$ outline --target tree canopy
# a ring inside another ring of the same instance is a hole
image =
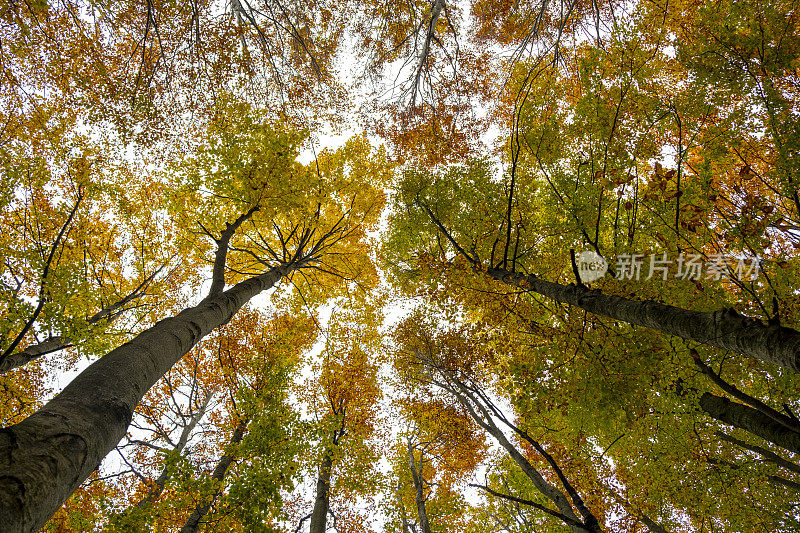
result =
[[[800,266],[800,4],[788,1],[430,1],[156,0],[33,0],[0,6],[0,503],[0,532],[256,531],[298,533],[768,532],[800,529]]]

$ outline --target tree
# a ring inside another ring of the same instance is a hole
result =
[[[615,464],[626,464],[625,485],[631,488],[645,472],[634,465],[652,445],[671,426],[685,436],[678,457],[703,456],[690,476],[663,478],[664,484],[688,488],[705,482],[727,502],[738,496],[718,484],[725,478],[739,488],[749,473],[763,481],[759,489],[769,494],[767,469],[754,473],[763,465],[717,439],[711,419],[697,422],[696,410],[723,415],[689,353],[701,346],[749,398],[770,398],[760,405],[785,405],[792,417],[797,331],[784,326],[797,320],[788,267],[795,258],[793,237],[769,224],[794,210],[790,192],[777,177],[771,129],[768,109],[781,106],[759,96],[756,80],[750,90],[732,89],[732,73],[744,66],[740,57],[751,57],[755,65],[765,58],[758,45],[790,50],[792,33],[779,26],[767,30],[768,10],[719,6],[695,18],[688,10],[631,6],[636,17],[622,24],[615,20],[598,42],[561,42],[561,62],[521,61],[511,70],[508,95],[501,97],[506,129],[503,174],[493,161],[477,160],[462,166],[432,170],[422,165],[409,169],[397,189],[396,229],[387,244],[400,283],[412,293],[430,295],[462,309],[472,320],[539,346],[535,354],[498,371],[531,416],[548,413],[546,424],[612,445]],[[727,266],[724,281],[649,279],[625,276],[623,257],[660,253],[674,257],[693,253],[707,261],[722,255],[759,257],[759,279],[746,279]],[[742,38],[711,53],[720,77],[696,54],[701,38],[723,31],[717,21],[734,21]],[[570,252],[583,247],[605,257],[616,279],[582,280]],[[681,503],[676,489],[658,487],[700,527],[710,507]],[[653,513],[653,503],[626,496],[621,498],[669,526],[670,517]],[[751,522],[720,506],[717,516],[736,530]],[[786,519],[759,494],[751,504],[768,510],[775,525]],[[765,76],[782,76],[780,59],[761,68]],[[765,412],[742,405],[752,421],[768,422]],[[642,325],[686,340],[656,337],[636,327]],[[669,32],[685,23],[684,39],[673,41]],[[681,418],[674,426],[663,419],[668,411]],[[553,385],[544,389],[531,381],[544,378]],[[760,110],[755,120],[746,119],[754,106]],[[593,411],[593,416],[582,416],[580,406]],[[765,425],[758,432],[777,438]]]
[[[371,498],[380,481],[377,473],[371,471],[377,462],[378,454],[375,445],[378,405],[382,396],[377,381],[379,340],[376,329],[380,315],[375,302],[357,298],[347,302],[347,307],[333,310],[325,331],[325,346],[313,368],[315,374],[303,391],[302,395],[315,419],[317,447],[310,456],[309,467],[314,481],[312,511],[298,520],[297,532],[303,529],[307,519],[310,533],[325,533],[330,515],[336,528],[367,530],[365,525],[356,526],[356,517],[343,516],[357,511],[354,504],[358,497]]]
[[[471,376],[472,368],[479,363],[475,355],[464,341],[469,336],[461,332],[448,332],[436,337],[431,336],[426,325],[410,321],[402,326],[404,330],[401,334],[402,350],[412,359],[404,365],[410,367],[419,366],[424,380],[452,395],[465,412],[504,449],[530,480],[536,489],[557,507],[555,511],[536,503],[529,504],[544,512],[560,519],[574,531],[602,531],[598,519],[586,506],[583,500],[550,454],[524,430],[511,423],[483,389],[479,380]],[[503,425],[512,430],[543,457],[556,474],[563,490],[549,483],[503,432]]]
[[[103,180],[114,171],[94,144],[82,137],[74,138],[64,132],[52,135],[36,154],[17,153],[12,161],[4,161],[8,183],[15,191],[2,205],[2,288],[0,292],[0,307],[4,320],[0,336],[0,381],[7,392],[0,415],[5,423],[17,422],[39,407],[34,399],[45,393],[41,377],[44,371],[55,366],[68,371],[77,364],[79,355],[92,359],[135,331],[139,325],[148,323],[172,302],[170,284],[181,281],[190,275],[190,269],[178,270],[178,254],[166,235],[171,225],[156,213],[139,210],[130,194]],[[141,246],[147,240],[155,241],[151,246]]]
[[[0,511],[0,529],[57,531],[206,529],[367,533],[385,516],[387,532],[447,532],[797,530],[800,300],[797,294],[800,218],[797,105],[798,3],[664,2],[406,0],[400,3],[273,0],[214,2],[42,0],[10,3],[0,10],[0,367]],[[362,134],[335,150],[319,150],[317,141],[357,126],[386,141],[389,149],[374,150]],[[588,279],[581,251],[607,263],[606,276]],[[390,334],[387,325],[410,308],[421,309]],[[60,385],[92,361],[64,390]],[[384,211],[384,192],[395,201]]]
[[[94,363],[44,407],[20,423],[2,430],[5,458],[3,484],[4,528],[23,531],[40,527],[123,436],[137,403],[150,387],[204,336],[227,321],[252,297],[274,286],[285,276],[307,285],[322,283],[326,279],[357,279],[366,273],[357,258],[361,236],[378,217],[381,196],[365,178],[370,170],[381,176],[381,162],[371,162],[366,142],[357,140],[337,153],[323,154],[313,168],[304,168],[294,162],[300,138],[282,133],[266,125],[260,125],[245,116],[237,117],[241,144],[236,144],[236,158],[230,151],[235,138],[223,128],[216,140],[212,129],[204,157],[216,157],[217,173],[202,181],[199,174],[187,175],[196,200],[201,200],[201,184],[231,202],[218,206],[233,214],[223,227],[203,227],[206,232],[219,231],[211,291],[199,304],[162,321]],[[228,263],[228,239],[247,222],[252,229],[239,238],[250,242],[231,242],[234,264]],[[235,284],[226,290],[225,268],[233,268]],[[215,220],[221,226],[223,212],[217,207]],[[212,209],[212,202],[198,203],[200,208]],[[350,165],[350,173],[344,173],[344,165]],[[311,275],[297,274],[305,268]],[[247,111],[236,107],[229,111]]]
[[[431,533],[435,531],[463,531],[468,522],[464,512],[465,504],[458,491],[466,487],[466,482],[484,458],[486,445],[475,424],[455,407],[439,399],[422,399],[418,397],[425,392],[419,387],[409,382],[409,394],[398,401],[408,422],[405,431],[400,435],[392,461],[397,481],[395,498],[391,510],[398,516],[403,532],[416,531]]]
[[[582,283],[578,285],[547,281],[534,274],[526,274],[514,270],[518,260],[517,256],[501,256],[496,259],[492,254],[503,241],[498,236],[490,247],[485,235],[477,235],[466,227],[456,229],[448,226],[449,220],[443,217],[454,215],[454,207],[462,214],[457,224],[469,223],[460,210],[461,206],[452,202],[453,195],[443,191],[433,191],[438,186],[451,187],[457,173],[451,171],[447,179],[437,179],[429,175],[410,173],[401,187],[401,211],[417,215],[412,221],[398,222],[397,231],[402,231],[410,225],[416,228],[425,227],[442,238],[441,244],[447,243],[441,254],[446,257],[449,249],[478,274],[488,276],[501,283],[543,296],[559,303],[575,306],[589,312],[638,326],[644,326],[692,341],[741,353],[796,371],[800,368],[798,349],[800,345],[800,333],[793,329],[743,316],[731,309],[712,311],[696,311],[649,300],[640,301],[620,296],[604,294],[600,289],[591,289]],[[462,182],[467,196],[480,196],[484,205],[497,204],[497,199],[473,188],[477,183]],[[439,253],[434,250],[415,249],[419,253]],[[418,188],[422,183],[433,183],[432,187]],[[502,220],[497,212],[489,214]],[[469,173],[461,171],[462,176],[468,177]],[[482,170],[479,166],[476,172],[480,175]],[[506,252],[514,249],[506,245]],[[479,242],[482,250],[475,249]]]
[[[289,473],[293,457],[304,447],[305,437],[302,426],[287,401],[288,387],[300,361],[300,353],[313,342],[313,322],[302,314],[293,316],[283,310],[270,317],[246,307],[226,325],[203,341],[174,367],[148,394],[140,404],[125,441],[117,449],[126,469],[120,472],[104,467],[102,477],[118,489],[119,497],[112,499],[116,511],[93,521],[111,531],[158,531],[168,529],[176,523],[203,524],[252,524],[280,518],[281,506],[275,503],[278,491],[292,484],[294,477]],[[90,481],[78,491],[85,491],[95,483]]]

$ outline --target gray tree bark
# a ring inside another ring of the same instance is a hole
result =
[[[4,533],[34,532],[39,530],[124,436],[136,406],[147,391],[184,355],[212,330],[228,321],[252,297],[276,284],[293,267],[281,266],[242,282],[172,317],[159,322],[127,343],[110,352],[83,371],[57,396],[35,413],[20,423],[0,430],[0,530]]]
[[[425,505],[424,484],[421,473],[417,468],[412,446],[409,441],[408,446],[409,466],[411,471],[413,483],[415,488],[415,501],[417,509],[419,523],[422,533],[431,533],[430,525]],[[422,463],[422,453],[420,459],[420,470]]]
[[[596,315],[608,317],[634,325],[646,327],[689,340],[754,357],[762,361],[786,368],[796,372],[800,370],[800,332],[774,324],[766,324],[761,321],[743,316],[730,309],[711,312],[695,311],[651,301],[639,301],[602,293],[579,285],[564,285],[543,280],[533,275],[527,275],[497,268],[491,268],[486,272],[495,279],[539,294],[555,301],[578,307]]]
[[[733,402],[725,398],[713,395],[705,392],[700,399],[700,406],[707,414],[721,422],[747,431],[760,437],[776,445],[796,453],[800,453],[800,433],[792,430],[781,424],[757,410],[751,407]]]
[[[329,500],[330,482],[333,460],[330,453],[325,453],[318,475],[316,487],[316,495],[310,523],[310,533],[325,533],[327,525],[327,517],[329,510]]]

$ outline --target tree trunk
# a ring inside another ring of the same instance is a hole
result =
[[[258,276],[242,282],[194,307],[159,322],[129,342],[110,352],[83,371],[58,395],[35,413],[20,423],[0,430],[0,532],[9,533],[38,531],[63,503],[100,464],[102,460],[124,436],[138,402],[157,381],[207,334],[230,319],[252,297],[271,287],[290,271],[291,267],[276,267]]]
[[[330,482],[333,460],[330,453],[326,453],[323,458],[322,464],[319,471],[316,487],[316,495],[310,523],[310,533],[325,533],[326,530],[327,516],[329,509],[329,498]]]
[[[410,533],[410,529],[405,507],[404,504],[401,491],[402,487],[402,484],[398,484],[396,491],[396,495],[398,503],[398,509],[400,513],[401,522],[402,528],[402,533]]]
[[[762,321],[742,316],[731,309],[711,312],[695,311],[651,301],[638,301],[602,293],[583,286],[559,284],[499,268],[491,268],[486,272],[495,279],[539,294],[555,301],[575,306],[594,314],[622,321],[632,325],[643,326],[689,340],[751,356],[762,361],[800,372],[800,332],[779,325],[765,324]]]
[[[745,405],[732,402],[726,398],[716,396],[705,392],[700,399],[700,406],[707,414],[721,422],[747,431],[764,439],[776,445],[796,453],[800,453],[800,433],[793,431],[753,408]]]
[[[408,446],[409,466],[411,471],[413,483],[415,488],[415,499],[418,515],[419,523],[422,533],[431,533],[431,531],[425,505],[424,487],[423,480],[421,473],[422,461],[422,453],[420,459],[420,471],[416,468],[416,464],[412,446],[409,441]]]
[[[515,446],[508,441],[499,429],[496,428],[489,433],[494,436],[496,441],[502,446],[513,460],[533,483],[537,490],[555,503],[561,514],[565,516],[573,522],[572,524],[567,524],[574,533],[584,533],[588,530],[583,527],[573,524],[580,523],[580,521],[566,497],[555,487],[546,481],[542,476],[519,451]]]
[[[197,505],[194,511],[187,520],[180,533],[196,533],[199,529],[200,522],[204,518],[219,495],[222,489],[222,484],[228,469],[233,462],[236,456],[235,446],[241,443],[247,428],[249,420],[243,419],[236,426],[229,442],[229,448],[222,456],[212,472],[211,478],[217,484],[214,492],[210,499]]]
[[[588,528],[576,524],[581,524],[569,501],[562,492],[548,482],[541,474],[506,437],[494,421],[489,413],[467,388],[462,388],[460,384],[456,384],[449,390],[467,411],[476,423],[488,432],[506,451],[512,459],[532,482],[537,490],[555,504],[561,514],[569,520],[568,525],[574,533],[585,533]],[[476,413],[475,406],[480,410],[481,414]],[[602,533],[598,526],[597,533]]]

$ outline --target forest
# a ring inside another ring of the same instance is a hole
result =
[[[0,15],[0,532],[501,533],[800,532],[800,291],[800,163],[800,2],[793,0],[5,0]]]

